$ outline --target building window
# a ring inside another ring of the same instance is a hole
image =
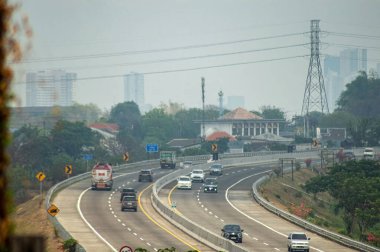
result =
[[[277,132],[277,128],[273,128],[273,134],[277,135],[278,133]]]
[[[234,123],[233,122],[232,129],[232,135],[236,136],[237,134],[237,125]]]
[[[238,136],[242,136],[242,125],[243,124],[239,123],[237,125],[237,134]]]
[[[256,135],[260,135],[261,134],[260,129],[260,124],[257,124],[256,127]]]
[[[261,130],[260,134],[264,134],[265,132],[265,124],[263,123],[261,123]]]
[[[244,123],[244,136],[248,136],[248,123]]]
[[[254,134],[254,123],[250,123],[250,136],[253,136]]]

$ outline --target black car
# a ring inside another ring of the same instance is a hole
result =
[[[216,178],[207,178],[205,179],[204,188],[204,192],[213,192],[217,193],[218,191],[218,184]]]
[[[136,213],[137,209],[137,200],[136,196],[128,195],[123,197],[121,207],[121,211],[124,211],[126,209],[131,209],[135,211]]]
[[[149,169],[144,169],[146,170],[141,170],[139,174],[138,181],[140,182],[144,181],[153,182],[153,171]]]
[[[219,163],[215,163],[211,165],[210,168],[209,174],[212,175],[222,175],[223,173],[223,165]]]
[[[132,196],[136,197],[137,191],[133,188],[123,188],[121,191],[120,202],[122,202],[123,197],[126,196]]]
[[[244,230],[239,227],[241,226],[234,224],[227,224],[221,229],[222,233],[221,235],[226,238],[236,242],[237,243],[242,243],[243,234],[242,233]]]

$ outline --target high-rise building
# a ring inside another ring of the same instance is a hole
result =
[[[52,106],[56,105],[61,106],[71,106],[73,103],[73,83],[77,77],[76,73],[68,73],[62,70],[49,70],[45,71],[31,72],[26,74],[26,107],[45,106]]]
[[[344,84],[350,82],[354,79],[355,79],[358,74],[359,71],[363,71],[367,72],[367,49],[363,49],[355,48],[354,49],[350,48],[351,49],[346,49],[341,52],[340,55],[340,74],[345,82]]]
[[[329,105],[330,110],[332,111],[334,110],[336,106],[336,102],[344,88],[340,76],[340,58],[336,56],[326,55],[324,59],[324,65],[323,69],[325,84],[327,100]]]
[[[136,103],[139,107],[140,111],[143,112],[145,111],[145,105],[144,84],[144,76],[143,74],[135,73],[131,73],[124,76],[124,100],[127,101],[132,101]]]

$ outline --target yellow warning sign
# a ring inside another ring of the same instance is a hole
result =
[[[42,172],[38,172],[36,176],[36,177],[41,183],[46,177],[46,175]]]
[[[211,148],[212,150],[212,152],[217,152],[218,148],[217,150],[217,144],[212,144]]]
[[[65,173],[68,174],[72,174],[72,165],[66,165],[65,168]]]
[[[51,205],[47,211],[52,217],[54,217],[58,214],[60,210],[59,211],[58,207],[53,204],[51,204]]]

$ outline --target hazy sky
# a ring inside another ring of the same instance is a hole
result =
[[[264,105],[273,105],[282,109],[290,115],[301,113],[309,59],[306,55],[310,53],[308,33],[311,19],[320,19],[321,37],[323,54],[338,55],[344,48],[342,44],[368,48],[368,67],[373,69],[380,60],[380,0],[277,0],[171,0],[58,0],[21,0],[17,15],[27,15],[34,34],[30,41],[33,49],[25,55],[25,63],[16,66],[17,76],[14,90],[20,101],[19,105],[25,105],[25,72],[59,68],[77,74],[79,80],[75,82],[75,101],[82,104],[95,103],[102,109],[108,109],[124,100],[122,75],[132,72],[145,73],[145,101],[154,106],[171,101],[181,103],[188,107],[201,107],[201,76],[206,80],[206,104],[217,104],[220,89],[227,96],[245,96],[246,109],[257,110]],[[331,32],[368,35],[376,37],[335,36]],[[183,69],[192,69],[201,67],[213,67],[189,71],[177,71]]]

